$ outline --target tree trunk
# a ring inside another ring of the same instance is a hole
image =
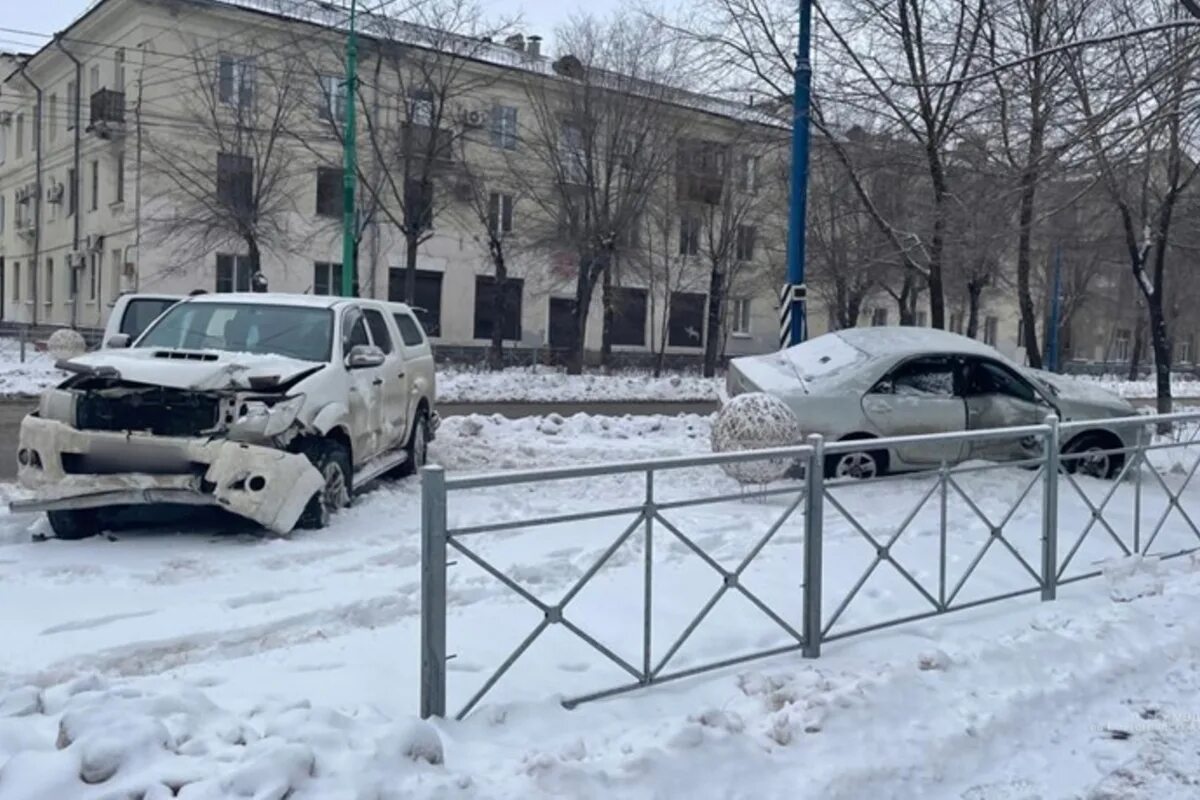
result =
[[[257,286],[257,279],[261,272],[261,253],[256,236],[248,235],[244,237],[247,247],[247,256],[250,263],[250,290],[253,292],[264,291]],[[235,263],[234,287],[236,292],[236,265]]]
[[[1141,355],[1144,347],[1144,332],[1145,324],[1140,314],[1135,323],[1135,328],[1129,364],[1128,380],[1132,381],[1137,379],[1140,372]]]
[[[1151,341],[1155,364],[1157,411],[1160,415],[1172,413],[1171,378],[1171,347],[1160,293],[1156,292],[1149,302]]]
[[[415,296],[416,275],[418,259],[419,234],[405,232],[405,269],[404,302],[410,305],[414,304]]]
[[[612,271],[612,262],[606,264],[602,274],[602,306],[603,310],[602,327],[602,337],[600,357],[600,364],[603,371],[607,372],[611,365],[612,347],[612,334],[614,322],[614,299]]]
[[[502,244],[492,240],[491,247],[495,276],[495,284],[492,331],[487,363],[490,370],[497,371],[503,369],[503,338],[505,326],[510,311],[508,307],[508,293],[504,290],[507,279],[507,269]]]
[[[722,321],[724,310],[724,276],[718,265],[714,263],[710,270],[709,295],[702,370],[704,377],[708,378],[715,377],[723,326]]]
[[[966,330],[966,335],[971,339],[977,338],[979,322],[979,315],[981,303],[982,285],[973,283],[969,283],[967,288],[968,290],[968,316]]]
[[[934,191],[934,222],[928,268],[928,282],[931,326],[936,329],[945,329],[945,296],[942,265],[945,243],[945,231],[947,222],[946,199],[948,193],[944,171],[940,156],[936,151],[936,146],[931,138],[926,148],[931,171],[931,180]]]
[[[1020,312],[1021,340],[1024,345],[1031,368],[1039,369],[1043,366],[1037,337],[1036,314],[1031,292],[1030,277],[1032,266],[1032,225],[1036,187],[1036,174],[1031,170],[1026,170],[1022,177],[1022,181],[1019,218],[1019,231],[1017,264],[1018,302]]]
[[[576,285],[575,304],[573,311],[575,324],[574,339],[567,360],[567,374],[581,375],[584,367],[587,325],[590,305],[594,290],[597,275],[594,264],[597,256],[592,256],[584,260],[580,267]]]

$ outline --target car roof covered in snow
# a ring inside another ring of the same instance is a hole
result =
[[[942,353],[982,355],[1003,360],[1002,355],[992,347],[965,336],[938,329],[910,327],[887,326],[883,327],[855,328],[838,331],[832,334],[871,357],[905,356]]]
[[[341,303],[352,301],[370,304],[393,311],[411,311],[406,304],[369,298],[345,298],[340,296],[285,293],[209,293],[182,298],[187,303],[239,303],[253,305],[297,306],[323,308],[331,308]]]

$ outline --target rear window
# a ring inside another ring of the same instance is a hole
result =
[[[375,345],[381,349],[385,354],[390,354],[393,349],[393,343],[383,315],[374,309],[364,309],[365,318]]]
[[[173,299],[155,299],[147,298],[131,300],[126,307],[120,322],[119,332],[130,336],[131,340],[140,336],[155,319],[178,301]]]
[[[418,346],[424,343],[424,337],[419,327],[413,318],[406,314],[400,313],[395,313],[394,317],[401,335],[403,341],[406,346]]]

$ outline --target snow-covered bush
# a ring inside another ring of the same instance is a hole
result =
[[[797,443],[801,435],[799,423],[786,404],[777,398],[764,393],[749,393],[733,397],[718,413],[712,428],[711,439],[714,453],[765,449],[789,446]],[[782,478],[791,465],[791,459],[764,459],[722,465],[724,471],[742,484],[764,484]]]
[[[47,350],[55,360],[66,360],[82,354],[87,351],[86,342],[83,337],[78,331],[67,329],[60,329],[51,334],[47,342]]]

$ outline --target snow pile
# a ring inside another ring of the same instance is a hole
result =
[[[718,378],[708,379],[695,375],[672,373],[655,378],[650,372],[624,371],[606,375],[602,374],[567,375],[564,370],[538,366],[505,369],[497,372],[466,370],[450,367],[439,367],[437,379],[438,400],[442,402],[482,403],[489,402],[627,402],[646,401],[669,402],[698,402],[715,401],[722,380]]]
[[[45,389],[53,386],[64,380],[67,374],[54,367],[55,359],[47,353],[36,351],[32,342],[26,342],[25,363],[20,362],[20,343],[15,338],[0,338],[0,396],[9,395],[38,395]]]

